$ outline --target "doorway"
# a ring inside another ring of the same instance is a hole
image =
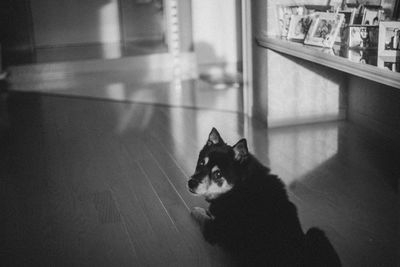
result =
[[[168,52],[165,40],[163,5],[163,1],[148,1],[110,0],[81,1],[77,0],[36,0],[30,2],[32,13],[32,20],[34,36],[35,57],[36,63],[97,59],[108,59]]]

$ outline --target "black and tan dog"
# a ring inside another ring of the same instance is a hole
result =
[[[231,252],[237,257],[239,265],[254,266],[341,266],[340,261],[332,246],[322,231],[313,227],[304,234],[299,221],[295,205],[289,201],[284,184],[277,176],[270,173],[270,169],[264,166],[252,155],[248,151],[246,140],[243,139],[233,146],[226,145],[217,130],[213,127],[206,144],[200,152],[195,172],[188,182],[189,191],[196,195],[204,196],[210,204],[208,211],[197,207],[192,210],[192,215],[200,223],[205,239],[212,244],[216,243]]]

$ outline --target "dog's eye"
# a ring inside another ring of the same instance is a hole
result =
[[[219,170],[214,173],[214,177],[217,179],[221,179],[222,178],[222,174]]]

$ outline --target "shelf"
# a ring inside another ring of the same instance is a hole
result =
[[[334,54],[332,49],[311,46],[285,40],[278,37],[258,36],[256,39],[258,45],[262,47],[270,49],[274,51],[297,57],[306,60],[320,64],[334,69],[367,79],[383,84],[400,89],[400,73],[388,70],[371,65],[363,64],[351,61],[348,59]]]

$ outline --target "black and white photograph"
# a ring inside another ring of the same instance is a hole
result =
[[[378,46],[379,34],[379,27],[377,26],[352,25],[351,25],[349,28],[348,46],[351,48],[377,48]]]
[[[396,50],[394,51],[400,50],[400,27],[398,28],[392,27],[388,27],[386,28],[385,37],[385,46],[384,50]]]
[[[377,65],[378,67],[385,70],[385,71],[389,71],[397,73],[400,73],[400,55],[396,56],[378,56],[378,60]]]
[[[400,22],[396,21],[384,21],[380,23],[379,29],[379,33],[378,56],[385,56],[396,57],[400,56]]]
[[[288,39],[292,40],[303,41],[308,31],[312,21],[313,16],[311,15],[292,15],[291,17],[289,29],[288,34]]]
[[[343,23],[346,25],[350,25],[354,23],[354,21],[357,9],[355,8],[351,9],[342,11],[338,11],[338,13],[343,14],[344,14],[344,19]]]
[[[400,61],[394,62],[387,61],[389,62],[384,62],[383,64],[385,69],[395,72],[400,72]]]
[[[364,8],[362,19],[362,25],[379,25],[379,23],[381,19],[382,10],[379,8],[371,8],[368,7]]]
[[[340,28],[344,20],[344,14],[328,13],[316,12],[318,13],[313,14],[313,20],[305,40],[305,44],[332,48],[336,38],[340,32]]]
[[[375,51],[362,49],[348,49],[347,53],[347,57],[350,61],[362,64],[366,64],[376,66],[377,64],[377,54]]]
[[[292,15],[303,15],[307,12],[304,6],[284,6],[280,5],[278,6],[277,7],[277,12],[278,22],[280,34],[281,37],[286,37],[288,36],[291,20]]]
[[[354,24],[355,20],[356,13],[357,9],[355,8],[354,8],[347,10],[343,11],[339,11],[337,12],[344,15],[344,19],[340,28],[340,31],[335,41],[337,43],[346,43],[347,34],[348,30],[348,26]]]
[[[346,5],[358,5],[375,6],[380,6],[382,2],[382,0],[349,0],[345,0]],[[389,1],[391,0],[387,0],[385,1]],[[383,0],[384,1],[386,0]]]
[[[400,17],[400,6],[399,1],[387,0],[382,0],[381,3],[382,10],[381,19],[383,21],[395,21],[399,19]]]
[[[298,1],[242,0],[0,0],[0,267],[343,267],[400,267],[400,62],[398,9],[400,0],[369,0],[341,1],[304,0]],[[357,11],[381,7],[385,19],[380,19],[379,26],[354,22]],[[340,30],[344,28],[353,32],[351,36]]]

